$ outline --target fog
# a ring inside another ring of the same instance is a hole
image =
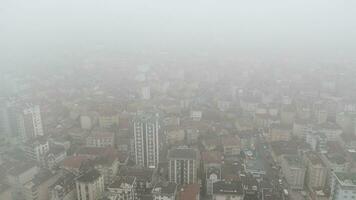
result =
[[[24,68],[57,64],[73,59],[83,59],[87,56],[100,52],[109,52],[115,56],[119,56],[123,53],[163,52],[170,55],[178,54],[205,53],[210,56],[220,53],[243,57],[247,56],[264,59],[278,59],[287,58],[333,60],[354,60],[356,51],[356,2],[352,0],[300,0],[296,1],[288,0],[250,1],[234,0],[184,0],[176,1],[170,0],[162,1],[134,0],[126,1],[108,0],[104,1],[90,0],[0,0],[0,68]]]

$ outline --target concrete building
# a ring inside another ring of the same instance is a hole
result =
[[[47,168],[52,169],[57,166],[58,166],[60,162],[61,162],[67,157],[67,153],[66,149],[62,146],[58,145],[50,145],[49,151],[46,154],[44,158],[44,163]]]
[[[206,192],[209,196],[213,194],[213,183],[220,180],[221,179],[222,161],[222,154],[218,151],[203,151],[201,155],[201,160],[202,162],[205,175],[206,185]]]
[[[292,127],[292,126],[281,124],[272,124],[269,132],[266,139],[270,142],[279,141],[288,141],[291,139]]]
[[[332,175],[331,188],[331,193],[330,200],[351,200],[356,199],[356,173],[335,172],[334,171]]]
[[[330,122],[328,121],[315,127],[315,131],[316,130],[326,135],[328,141],[337,141],[342,133],[343,131],[341,127],[337,124],[334,122]]]
[[[135,200],[137,199],[136,188],[136,178],[132,176],[126,176],[124,177],[119,177],[110,184],[107,189],[108,191],[108,198],[111,200],[118,200],[116,199],[125,200]]]
[[[293,136],[295,136],[299,138],[305,139],[306,138],[308,133],[312,130],[312,127],[309,121],[308,120],[304,120],[297,118],[293,124],[293,126],[292,130]]]
[[[133,123],[135,158],[136,165],[143,166],[141,167],[155,168],[158,166],[159,158],[159,147],[160,123],[158,114],[155,115],[151,114],[139,114],[134,118]]]
[[[142,99],[147,100],[151,99],[151,90],[149,86],[146,86],[141,88],[141,93]]]
[[[76,179],[76,183],[77,197],[78,200],[95,200],[101,197],[102,197],[104,190],[104,179],[102,175],[96,170],[91,170],[87,172],[86,172]]]
[[[241,148],[241,142],[239,137],[238,136],[234,136],[230,135],[232,136],[222,136],[222,141],[221,141],[223,149],[223,152],[225,156],[235,156],[240,154]]]
[[[26,139],[34,138],[38,136],[43,136],[44,134],[41,116],[41,113],[40,108],[37,104],[36,106],[32,106],[24,109],[23,112],[22,118],[23,120],[23,130],[22,135],[23,139],[28,140]]]
[[[247,160],[245,163],[245,172],[250,174],[254,177],[256,178],[260,178],[265,175],[266,175],[266,172],[264,168],[263,163],[259,160],[254,160],[250,159],[252,160]]]
[[[139,199],[144,198],[144,194],[147,194],[151,192],[155,185],[155,181],[156,181],[154,174],[154,169],[145,168],[139,167],[121,167],[119,173],[117,174],[124,176],[131,176],[136,178],[136,185],[137,198]]]
[[[302,190],[304,186],[304,180],[306,171],[306,167],[304,166],[303,161],[301,157],[296,155],[286,155],[284,156],[283,156],[281,164],[283,173],[285,178],[292,189]]]
[[[196,183],[197,179],[197,169],[199,165],[198,166],[197,159],[198,159],[196,150],[191,148],[185,147],[179,147],[174,149],[173,149],[168,152],[169,168],[169,178],[170,182],[173,182],[181,185],[188,184]]]
[[[114,126],[118,126],[119,122],[119,116],[117,112],[112,110],[108,110],[106,109],[105,111],[101,111],[99,114],[99,126],[102,128],[110,128]]]
[[[190,112],[190,116],[192,120],[196,121],[200,121],[202,117],[202,111],[200,110],[194,109],[196,110],[191,110]]]
[[[152,191],[153,199],[154,200],[176,200],[177,192],[177,184],[173,183],[165,182],[161,182],[156,185]]]
[[[242,183],[237,181],[217,181],[219,182],[215,182],[213,186],[213,200],[243,200],[244,198],[244,191],[242,185]]]
[[[59,174],[54,174],[48,170],[41,170],[40,172],[35,175],[33,179],[25,184],[24,185],[24,195],[26,200],[35,200],[33,199],[40,200],[48,200],[50,197],[50,192],[49,188],[52,184],[56,182],[60,176]]]
[[[27,194],[26,196],[27,191],[25,185],[33,180],[35,176],[39,172],[39,168],[32,163],[28,163],[24,164],[20,164],[10,169],[7,176],[7,179],[12,189],[12,199],[26,199]]]
[[[178,193],[177,198],[179,200],[200,200],[200,188],[199,184],[194,183],[196,184],[191,184],[185,185],[182,187]]]
[[[83,113],[83,114],[79,116],[80,124],[81,129],[87,130],[91,130],[96,124],[98,121],[98,117],[96,113],[92,112],[88,113]]]
[[[9,114],[8,107],[6,101],[4,101],[0,99],[0,136],[5,135],[11,135],[12,132],[11,129]]]
[[[86,146],[91,147],[113,147],[114,145],[115,140],[114,133],[110,132],[94,131],[89,135],[87,136],[86,141]]]
[[[314,152],[307,152],[305,156],[305,163],[307,166],[306,179],[306,183],[310,191],[311,190],[319,190],[324,188],[328,174],[328,170],[326,166],[318,154]]]
[[[2,105],[0,109],[0,132],[4,132],[13,136],[18,136],[24,141],[39,136],[43,136],[44,134],[41,116],[40,108],[38,105],[34,106],[30,105],[23,106],[14,104],[10,104],[6,105]]]
[[[50,186],[49,185],[50,195],[50,200],[76,200],[77,195],[76,191],[76,187],[75,180],[76,176],[73,174],[68,172],[64,172],[58,180]]]
[[[109,155],[105,157],[104,156],[98,157],[93,161],[94,168],[98,170],[103,176],[104,178],[104,185],[106,186],[110,184],[114,179],[118,171],[119,165],[119,161],[117,156],[110,156]]]
[[[29,140],[25,143],[23,148],[24,148],[25,153],[28,158],[34,161],[41,162],[39,163],[44,164],[45,157],[46,155],[49,151],[49,145],[48,140],[42,137],[39,137],[31,140]]]

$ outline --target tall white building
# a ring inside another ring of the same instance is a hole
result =
[[[141,91],[142,95],[141,93],[142,97],[142,99],[147,100],[149,100],[151,98],[151,94],[150,87],[148,86],[144,86],[146,87],[142,87]]]
[[[334,172],[333,172],[332,176],[331,189],[331,193],[330,200],[351,200],[356,199],[356,173],[355,173]]]
[[[158,114],[155,115],[151,114],[139,114],[134,120],[133,124],[135,157],[136,164],[145,167],[151,168],[155,168],[158,166],[159,158],[159,141],[160,127],[159,118]]]
[[[197,162],[198,159],[196,150],[191,148],[185,147],[180,147],[173,149],[168,152],[169,168],[169,178],[170,182],[174,182],[174,183],[182,185],[187,184],[191,184],[196,183],[197,179],[197,169],[199,165]]]
[[[20,121],[20,126],[23,126],[21,130],[21,136],[26,140],[30,138],[34,138],[38,136],[43,136],[44,134],[41,116],[40,108],[37,104],[36,106],[29,107],[23,110],[23,114]]]

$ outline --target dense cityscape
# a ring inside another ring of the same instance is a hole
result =
[[[147,0],[0,0],[0,200],[356,200],[356,0],[351,0]]]
[[[169,66],[169,60],[164,63],[152,63],[137,65],[128,61],[121,61],[127,65],[133,64],[130,70],[122,71],[120,67],[112,67],[107,63],[89,65],[85,63],[81,67],[60,69],[54,74],[24,74],[17,77],[10,73],[2,75],[2,94],[0,108],[1,156],[0,164],[1,176],[0,199],[79,200],[108,199],[113,200],[155,199],[160,200],[237,199],[241,200],[330,199],[354,199],[356,195],[356,125],[355,66],[337,68],[333,67],[311,68],[307,69],[278,67],[282,63],[275,63],[273,67],[267,67],[260,63],[216,63],[217,68],[210,68],[198,60],[182,64],[182,68],[174,70],[159,66]],[[227,68],[234,64],[244,67]]]

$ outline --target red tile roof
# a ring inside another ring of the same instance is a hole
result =
[[[191,184],[184,186],[179,193],[179,195],[178,200],[198,200],[198,196],[200,192],[200,186],[197,184]]]
[[[81,167],[82,163],[89,160],[89,157],[84,155],[78,155],[76,156],[71,156],[62,161],[61,166],[65,168],[78,169]]]

